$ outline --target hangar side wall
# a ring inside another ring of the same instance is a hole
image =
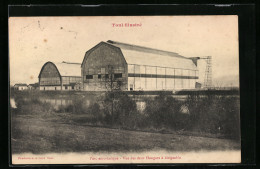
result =
[[[61,90],[61,86],[40,86],[40,90],[46,91],[57,90]]]
[[[80,87],[82,79],[79,75],[79,77],[77,76],[62,76],[62,89],[63,91],[70,90],[81,90],[81,85]]]
[[[119,48],[115,47],[112,46],[102,42],[87,52],[83,61],[82,66],[82,68],[83,90],[88,91],[96,91],[109,90],[109,88],[108,84],[111,78],[114,83],[121,82],[121,90],[127,90],[127,65],[125,60]]]
[[[197,70],[193,70],[177,68],[161,67],[157,66],[139,65],[133,64],[129,64],[128,67],[128,90],[164,90],[185,89],[193,89],[195,88],[195,84],[198,79],[198,72]]]

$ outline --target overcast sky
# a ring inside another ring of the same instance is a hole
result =
[[[10,80],[11,84],[20,83],[33,83],[38,82],[38,75],[44,63],[48,61],[59,62],[66,61],[82,63],[85,52],[101,41],[111,40],[154,48],[164,50],[175,52],[187,57],[213,56],[213,83],[219,85],[230,85],[239,86],[238,33],[238,16],[144,16],[120,17],[116,16],[110,17],[13,17],[9,18],[9,47],[10,69]],[[112,27],[113,23],[135,23],[142,24],[141,27]],[[203,75],[205,68],[204,61],[200,61],[200,74]],[[199,79],[202,83],[203,78]]]

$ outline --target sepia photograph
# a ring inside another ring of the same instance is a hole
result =
[[[10,137],[12,164],[140,164],[163,163],[171,164],[180,163],[241,163],[240,103],[238,15],[187,15],[185,16],[91,16],[41,17],[9,17],[9,61]]]

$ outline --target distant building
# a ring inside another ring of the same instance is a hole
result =
[[[35,84],[29,84],[28,87],[29,90],[38,90],[39,88],[39,84],[37,83],[33,83]]]
[[[199,76],[197,66],[196,60],[182,56],[176,53],[155,49],[133,45],[112,41],[110,40],[106,42],[101,42],[86,52],[84,59],[81,66],[81,71],[83,90],[88,91],[93,91],[106,90],[105,86],[106,80],[112,77],[121,82],[121,90],[164,90],[187,89],[194,89]],[[113,69],[111,74],[111,68]]]
[[[14,86],[14,90],[21,90],[19,91],[24,90],[28,90],[28,88],[27,84],[18,83],[20,84],[15,84]]]
[[[80,63],[70,63],[66,62],[58,63],[48,62],[43,65],[38,77],[39,79],[39,86],[40,90],[62,90],[66,91],[71,90],[76,90],[75,84],[80,83],[81,83],[81,74]]]

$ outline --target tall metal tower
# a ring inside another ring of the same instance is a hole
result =
[[[202,57],[199,59],[205,59],[206,63],[206,67],[204,79],[204,88],[211,88],[212,86],[212,56],[208,56],[206,57]]]
[[[202,59],[206,61],[206,68],[205,72],[204,81],[203,87],[206,88],[211,88],[212,86],[212,56],[207,56],[203,57],[194,57],[190,58],[197,67],[197,61],[200,59]]]

